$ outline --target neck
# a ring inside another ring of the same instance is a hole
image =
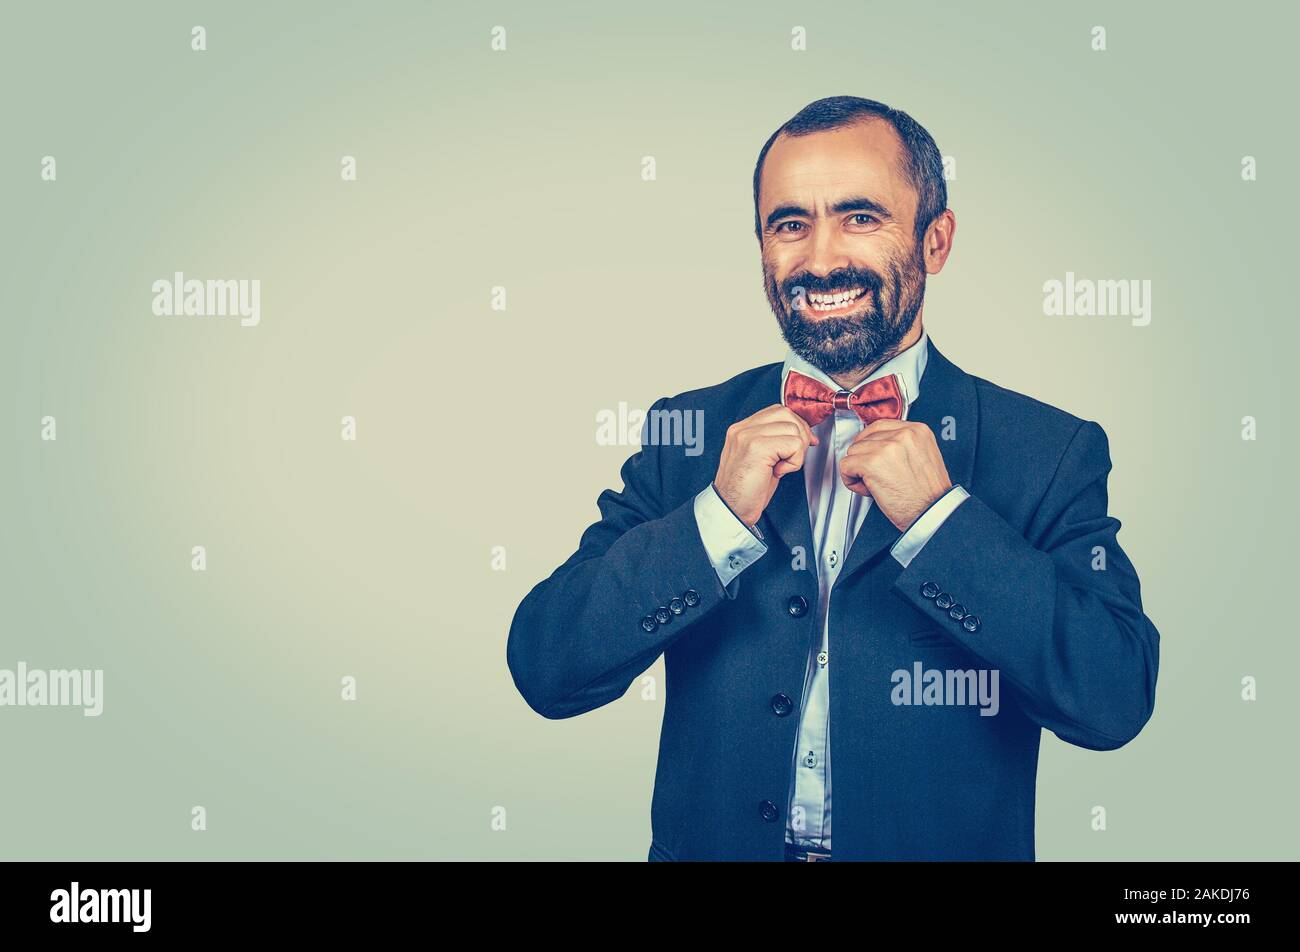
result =
[[[869,365],[841,374],[827,374],[831,379],[842,388],[850,391],[887,362],[919,341],[922,331],[922,324],[919,313],[911,328],[896,348]]]

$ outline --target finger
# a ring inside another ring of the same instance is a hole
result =
[[[742,426],[754,423],[754,424],[768,422],[778,419],[783,419],[792,412],[780,402],[763,408],[741,422]],[[796,414],[794,418],[799,419]]]
[[[768,428],[778,424],[793,427],[793,431],[798,433],[805,442],[816,446],[819,442],[806,422],[797,414],[782,405],[774,405],[746,419],[738,428],[738,432],[770,432]]]
[[[898,442],[898,437],[894,435],[877,434],[875,438],[856,439],[847,446],[844,453],[844,457],[870,455],[877,454],[894,445]]]
[[[793,437],[806,444],[805,431],[785,419],[759,424],[746,428],[742,433],[742,438],[752,443],[765,439],[775,437]]]
[[[819,445],[819,440],[805,419],[787,407],[781,406],[786,418],[792,421],[804,431],[806,441],[812,445]]]
[[[802,468],[807,448],[801,436],[788,437],[772,437],[765,439],[766,448],[776,456],[773,465],[773,474],[778,478]]]
[[[917,424],[906,421],[887,419],[879,419],[866,424],[862,430],[855,436],[853,442],[890,437]]]
[[[841,476],[841,481],[847,489],[859,495],[870,498],[871,494],[869,487],[865,480],[853,475]]]
[[[866,477],[869,473],[867,460],[860,456],[853,460],[846,454],[839,464],[840,477],[843,484],[852,491],[864,496],[870,495]]]
[[[767,422],[778,419],[787,420],[805,430],[808,440],[815,445],[817,440],[811,429],[803,418],[783,404],[777,403],[764,408],[744,420],[741,425],[755,424]]]
[[[859,476],[850,474],[840,476],[842,483],[851,491],[855,493],[866,497],[870,497],[871,493],[867,482]]]

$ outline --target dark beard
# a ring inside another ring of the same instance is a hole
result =
[[[926,272],[918,255],[905,272],[895,261],[889,264],[890,281],[887,287],[879,274],[868,269],[839,269],[820,279],[804,272],[787,279],[779,291],[774,280],[765,273],[765,289],[785,340],[794,352],[829,376],[846,375],[879,365],[898,353],[900,343],[910,330],[923,301]],[[794,289],[801,287],[808,293],[819,293],[863,287],[866,292],[857,300],[863,312],[840,317],[816,318],[806,302],[801,310],[789,306]]]

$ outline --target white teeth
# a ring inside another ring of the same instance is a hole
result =
[[[844,306],[858,297],[863,293],[861,289],[830,295],[826,294],[809,294],[808,298],[814,309],[819,310],[833,310]]]
[[[862,293],[861,288],[856,290],[845,292],[840,292],[832,295],[824,294],[809,294],[808,297],[811,302],[815,304],[840,306],[857,297]]]

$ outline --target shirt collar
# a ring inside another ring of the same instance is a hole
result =
[[[921,335],[915,343],[884,363],[858,384],[854,391],[869,382],[892,373],[897,375],[904,392],[904,419],[906,415],[906,408],[911,406],[920,394],[920,384],[928,359],[928,336],[923,326]],[[783,402],[786,377],[792,369],[812,378],[837,391],[842,388],[821,370],[791,350],[787,351],[781,375],[778,402]]]

